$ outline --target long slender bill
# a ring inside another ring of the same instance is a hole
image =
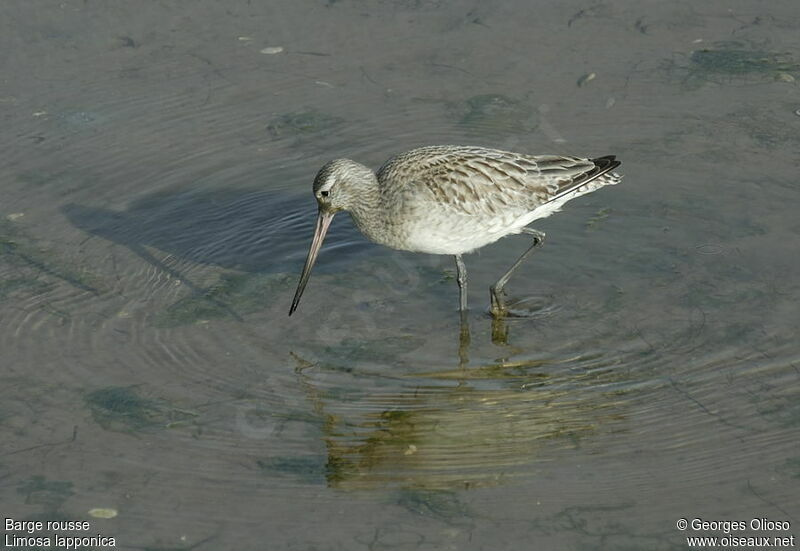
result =
[[[309,251],[289,313],[290,317],[297,308],[300,300],[310,276],[312,268],[316,260],[325,236],[331,222],[335,213],[325,212],[319,210],[315,231]]]

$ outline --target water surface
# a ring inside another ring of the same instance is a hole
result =
[[[146,549],[686,549],[676,519],[747,520],[756,517],[798,523],[800,401],[798,163],[800,159],[800,18],[793,2],[563,2],[531,7],[525,2],[308,1],[289,3],[96,4],[70,0],[56,4],[6,3],[0,19],[5,82],[0,93],[0,347],[2,351],[0,491],[4,514],[18,519],[91,520],[93,532],[116,537],[119,546]],[[337,217],[297,314],[286,316],[313,229],[315,206],[309,189],[317,169],[330,158],[348,157],[376,167],[395,152],[435,143],[477,144],[521,151],[620,157],[624,182],[569,203],[563,212],[536,225],[548,239],[509,283],[510,296],[538,306],[538,315],[494,327],[486,314],[488,287],[527,246],[525,237],[508,238],[465,258],[470,276],[470,343],[461,340],[453,259],[392,251],[367,243],[345,215]],[[89,516],[95,507],[117,510],[112,520]]]

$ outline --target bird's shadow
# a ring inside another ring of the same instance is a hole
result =
[[[316,211],[312,202],[300,195],[281,194],[259,190],[215,190],[209,191],[179,190],[151,194],[134,201],[124,211],[74,204],[62,206],[62,212],[74,226],[90,234],[128,248],[155,265],[163,266],[148,250],[155,249],[187,261],[249,272],[270,273],[297,270],[303,259],[312,234]],[[355,254],[363,247],[363,240],[353,228],[344,224],[332,229],[325,248],[345,248],[347,254],[331,255],[327,268],[339,257]]]
[[[217,315],[242,320],[231,300],[217,298],[200,284],[193,281],[191,270],[194,265],[211,265],[247,273],[236,281],[240,286],[243,278],[276,274],[298,273],[306,254],[315,223],[316,209],[313,200],[303,195],[251,189],[216,190],[177,189],[149,194],[132,202],[123,210],[68,203],[60,209],[70,223],[89,234],[127,248],[151,265],[185,284],[195,298],[214,309]],[[326,242],[326,250],[338,249],[337,254],[328,255],[316,270],[321,272],[341,270],[368,249],[368,243],[351,224],[340,224],[333,228]]]

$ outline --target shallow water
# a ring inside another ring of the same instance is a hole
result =
[[[800,159],[800,17],[790,1],[685,3],[571,2],[532,7],[525,3],[303,1],[276,6],[234,1],[179,4],[94,4],[70,0],[56,4],[7,3],[0,6],[5,80],[0,96],[0,348],[2,352],[0,490],[3,515],[20,520],[85,520],[120,546],[145,549],[686,549],[685,536],[713,533],[677,530],[677,519],[789,521],[791,531],[736,534],[782,536],[797,534],[800,404],[798,163]],[[309,188],[318,167],[333,157],[349,157],[376,167],[393,153],[435,142],[477,144],[527,152],[619,156],[624,182],[570,202],[563,212],[536,224],[547,241],[511,279],[509,294],[537,308],[537,315],[494,327],[486,314],[488,287],[527,245],[524,237],[508,238],[465,258],[470,277],[470,343],[461,340],[453,259],[392,251],[368,243],[344,214],[336,218],[297,314],[286,316],[313,229],[315,206]],[[103,520],[88,513],[95,508],[115,509],[118,516]]]

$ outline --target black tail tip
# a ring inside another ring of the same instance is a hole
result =
[[[615,155],[608,155],[592,159],[591,160],[600,170],[604,172],[615,169],[621,165],[621,161],[617,161]]]

